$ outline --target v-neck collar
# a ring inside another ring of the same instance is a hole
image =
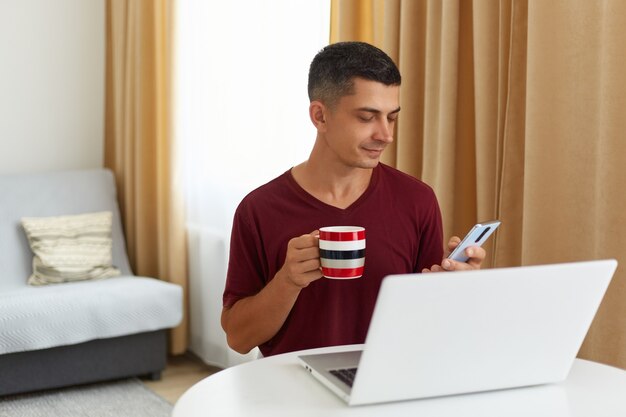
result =
[[[328,204],[320,200],[308,192],[298,184],[293,176],[291,168],[285,174],[291,187],[304,201],[317,207],[322,210],[332,211],[338,213],[348,214],[360,206],[368,197],[373,191],[377,185],[379,179],[380,163],[373,169],[369,184],[363,193],[349,206],[344,209]]]

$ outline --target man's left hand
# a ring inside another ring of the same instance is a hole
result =
[[[424,273],[429,272],[439,272],[461,270],[471,270],[480,269],[483,262],[486,256],[486,251],[482,248],[478,246],[470,246],[464,251],[469,258],[466,262],[460,262],[451,260],[446,257],[442,260],[441,265],[434,265],[430,268],[425,268],[421,271]],[[449,253],[453,251],[460,242],[462,240],[458,237],[454,236],[449,239],[448,245]]]

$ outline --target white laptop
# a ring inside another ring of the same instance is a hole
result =
[[[303,366],[350,405],[397,401],[529,386],[563,381],[567,376],[617,266],[617,261],[607,260],[447,273],[392,275],[385,278],[381,287],[363,350],[359,351],[299,356]],[[358,366],[351,386],[345,382]]]

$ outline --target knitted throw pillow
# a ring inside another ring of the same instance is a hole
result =
[[[66,282],[107,278],[120,275],[120,271],[112,265],[112,240],[111,236],[112,220],[112,212],[99,212],[75,215],[35,218],[37,217],[22,218],[21,222],[34,255],[33,262],[33,273],[28,279],[28,285],[41,285]]]

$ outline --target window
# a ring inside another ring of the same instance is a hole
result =
[[[191,350],[207,362],[220,366],[227,366],[242,361],[238,354],[228,350],[219,321],[228,250],[228,243],[234,210],[245,194],[306,159],[315,140],[315,130],[308,116],[307,78],[309,64],[315,53],[329,43],[330,1],[280,0],[263,1],[253,0],[220,1],[188,0],[176,3],[175,112],[175,134],[180,144],[180,161],[187,205],[190,262]]]

